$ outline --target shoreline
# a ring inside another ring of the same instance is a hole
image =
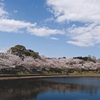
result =
[[[5,80],[16,80],[29,79],[34,79],[47,78],[75,78],[88,77],[92,77],[90,78],[95,77],[100,77],[100,75],[36,75],[38,76],[34,75],[36,76],[32,75],[29,76],[25,75],[27,76],[0,76],[0,81]]]

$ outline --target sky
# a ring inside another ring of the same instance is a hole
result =
[[[0,0],[0,52],[4,52],[11,47],[17,45],[17,44],[24,45],[27,49],[31,49],[37,52],[41,55],[43,55],[47,57],[68,57],[85,56],[92,55],[90,56],[95,56],[100,59],[100,7],[100,0]]]

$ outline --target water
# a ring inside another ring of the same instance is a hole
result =
[[[0,100],[100,100],[100,78],[90,78],[85,77],[81,78],[54,78],[36,79],[18,80],[4,81],[0,81]]]

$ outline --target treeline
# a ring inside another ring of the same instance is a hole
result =
[[[73,57],[74,59],[78,59],[86,61],[89,61],[96,62],[96,57],[94,56],[89,55],[88,57],[80,57],[82,56],[78,57]]]
[[[82,56],[78,57],[68,58],[64,57],[60,58],[47,58],[43,56],[40,56],[39,53],[32,50],[27,49],[22,45],[17,45],[15,46],[10,48],[7,52],[8,53],[0,53],[0,74],[19,74],[17,75],[26,74],[65,74],[76,73],[80,73],[92,71],[100,71],[100,63],[99,59],[97,60],[95,56],[90,56],[90,55],[86,57],[80,57]]]
[[[29,74],[34,75],[47,75],[62,74],[68,75],[73,74],[81,74],[79,75],[86,73],[84,74],[89,74],[91,71],[92,74],[97,73],[95,74],[100,74],[100,69],[95,69],[97,70],[90,69],[76,68],[68,68],[64,67],[60,68],[41,68],[43,69],[39,68],[33,68],[30,70],[29,70],[22,66],[18,66],[14,68],[8,68],[10,69],[5,68],[0,70],[0,74],[3,75],[3,74],[14,75],[31,75]]]

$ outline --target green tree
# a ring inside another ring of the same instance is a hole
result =
[[[15,47],[11,47],[7,52],[18,56],[22,58],[23,60],[25,56],[32,56],[34,58],[40,58],[39,53],[32,50],[28,50],[22,45],[16,45]]]

